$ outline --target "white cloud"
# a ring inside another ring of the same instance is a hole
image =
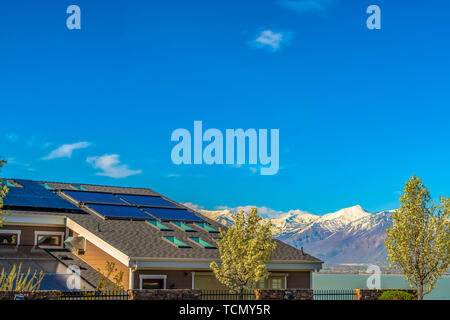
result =
[[[15,158],[14,157],[10,157],[6,159],[7,163],[10,164],[15,164],[17,163]]]
[[[283,0],[278,2],[278,4],[299,13],[303,13],[316,12],[322,13],[328,10],[337,0]]]
[[[64,144],[52,151],[50,153],[48,156],[41,158],[44,160],[49,160],[59,158],[71,158],[72,154],[74,150],[86,148],[90,146],[90,142],[77,142],[79,143],[69,144]]]
[[[292,209],[287,211],[283,211],[277,210],[264,206],[257,207],[259,206],[250,205],[233,207],[225,206],[215,206],[213,210],[209,210],[202,206],[198,205],[188,202],[189,203],[184,203],[184,205],[205,214],[212,213],[216,215],[225,213],[234,214],[243,210],[245,214],[249,214],[253,208],[256,208],[259,215],[264,218],[276,219],[286,217],[284,216],[297,215],[310,214],[309,212],[297,209]]]
[[[106,154],[102,156],[87,157],[86,161],[90,164],[96,169],[102,170],[102,172],[96,173],[96,175],[105,176],[118,179],[119,178],[124,178],[129,176],[136,175],[142,173],[142,170],[133,170],[129,169],[128,165],[120,164],[119,155],[117,154]]]
[[[10,142],[14,142],[18,140],[19,136],[18,135],[13,133],[8,133],[10,134],[6,134],[6,139],[10,141]]]
[[[257,211],[259,215],[265,218],[273,218],[278,217],[283,214],[285,214],[284,212],[272,209],[265,206],[260,207],[256,206],[248,205],[246,206],[231,207],[225,206],[217,206],[216,205],[215,210],[228,210],[228,211],[233,213],[243,211],[248,214],[251,210],[253,208],[257,208]]]
[[[271,30],[264,30],[257,36],[255,40],[251,42],[253,46],[260,48],[266,48],[271,50],[275,52],[280,48],[282,44],[285,45],[287,44],[291,36],[291,32],[286,31],[282,32],[274,32]]]
[[[180,175],[175,173],[171,173],[166,176],[170,178],[175,178],[180,177]]]
[[[183,205],[187,207],[200,212],[201,210],[205,210],[205,207],[203,206],[197,205],[190,202],[186,203],[183,203]]]
[[[30,163],[25,163],[16,159],[17,158],[12,157],[8,157],[6,160],[8,165],[12,165],[16,166],[23,167],[23,169],[30,171],[35,171],[35,170]]]

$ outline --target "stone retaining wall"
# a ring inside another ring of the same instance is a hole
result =
[[[200,290],[180,289],[160,289],[158,290],[128,290],[129,300],[202,300],[202,294]],[[256,300],[314,300],[313,289],[298,289],[276,290],[265,290],[259,289],[254,291]],[[25,300],[60,300],[61,296],[61,291],[53,290],[47,291],[21,292],[4,292],[0,291],[0,300],[15,300],[15,294],[22,295]],[[417,296],[417,290],[393,289],[354,289],[355,300],[377,300],[383,292],[393,290],[407,292]]]
[[[313,289],[297,289],[275,290],[263,290],[259,289],[255,290],[255,294],[256,300],[313,300]]]
[[[130,300],[201,300],[201,290],[179,289],[157,289],[155,290],[128,290]]]
[[[16,292],[4,291],[0,291],[0,300],[15,300],[15,296],[18,295],[18,298],[21,299],[21,294],[25,300],[60,300],[61,296],[61,291],[55,290],[51,290],[47,291],[41,290],[43,291],[23,292]]]

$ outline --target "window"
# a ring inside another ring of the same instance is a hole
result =
[[[156,227],[160,230],[163,231],[172,231],[172,229],[171,229],[165,225],[159,222],[160,221],[152,220],[148,220],[147,222]]]
[[[203,240],[198,237],[191,237],[190,239],[195,242],[207,249],[215,249],[216,247],[207,242]]]
[[[80,191],[89,191],[87,189],[80,185],[72,185],[73,187]]]
[[[1,183],[3,185],[9,187],[7,188],[12,187],[17,187],[17,185],[15,185],[12,181],[8,180],[2,180]]]
[[[20,235],[21,231],[17,230],[0,230],[0,245],[19,245],[20,243]]]
[[[63,248],[63,244],[64,232],[42,231],[35,231],[35,245],[44,248]]]
[[[205,223],[197,223],[197,225],[209,232],[212,233],[218,233],[218,231],[207,224]]]
[[[180,240],[175,237],[171,236],[166,236],[168,237],[163,237],[167,240],[174,244],[180,248],[190,248],[190,246],[189,246]]]
[[[53,190],[53,188],[49,186],[49,185],[45,183],[44,183],[39,184],[45,188],[45,189],[49,190]]]
[[[258,289],[265,289],[265,280],[260,280],[259,282],[255,284],[255,288]]]
[[[37,240],[37,241],[39,245],[52,246],[60,246],[61,244],[61,236],[59,235],[38,235]]]
[[[282,289],[282,279],[278,278],[272,278],[271,281],[271,285],[272,289]]]
[[[187,232],[194,232],[196,231],[184,223],[182,222],[171,222],[175,225]]]
[[[156,289],[166,289],[166,284],[167,276],[165,275],[141,275],[139,276],[140,282],[140,289],[145,289],[149,290]]]

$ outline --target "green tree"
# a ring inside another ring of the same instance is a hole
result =
[[[123,284],[123,278],[124,274],[122,270],[119,273],[114,262],[106,261],[105,270],[103,273],[99,268],[98,270],[100,277],[99,281],[95,290],[95,292],[103,292],[101,293],[109,292],[112,294],[117,294],[124,289]],[[113,277],[113,273],[115,276]]]
[[[439,204],[432,202],[429,191],[422,183],[420,178],[414,176],[405,184],[404,193],[400,198],[401,206],[393,215],[393,226],[387,229],[387,236],[385,243],[391,268],[399,269],[412,288],[418,289],[418,296],[420,300],[434,289],[438,278],[446,272],[449,266],[450,234],[449,225],[450,199],[442,197]]]
[[[258,216],[256,208],[253,208],[246,219],[243,211],[236,214],[235,225],[220,230],[220,237],[217,243],[219,251],[221,263],[220,267],[216,262],[212,262],[210,266],[219,282],[223,284],[233,291],[239,292],[242,298],[244,290],[252,288],[256,283],[267,278],[269,274],[266,268],[266,263],[271,259],[276,246],[276,242],[272,240],[271,227],[270,221],[266,224],[261,223],[262,218]]]
[[[3,214],[2,207],[3,209],[3,200],[6,196],[6,195],[9,190],[7,186],[2,184],[0,184],[0,229],[3,226],[4,218],[1,217]],[[3,166],[3,165],[7,163],[5,160],[0,160],[0,173]]]

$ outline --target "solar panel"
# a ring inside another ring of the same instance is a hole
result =
[[[40,208],[74,210],[80,210],[77,207],[52,192],[53,191],[48,190],[43,186],[33,181],[20,179],[15,181],[24,187],[10,187],[5,199],[4,200],[4,205],[8,206]]]
[[[99,204],[90,204],[87,206],[94,210],[101,215],[108,218],[114,218],[119,219],[124,218],[129,219],[150,220],[154,218],[136,207],[122,206],[109,205]]]
[[[168,220],[189,221],[196,221],[200,222],[204,220],[185,209],[174,209],[154,208],[142,208],[147,212],[148,212],[155,217],[162,220]]]
[[[13,196],[11,195],[6,198],[4,202],[5,205],[14,206],[14,205],[19,206],[33,207],[52,208],[53,204],[51,200],[47,198],[30,196],[29,197],[19,196]]]
[[[135,205],[146,206],[156,206],[173,207],[177,207],[176,205],[158,196],[151,196],[135,195],[119,194],[117,196],[131,204]]]
[[[90,203],[89,202],[95,203],[108,204],[125,204],[125,202],[124,202],[112,194],[95,192],[75,191],[64,191],[64,193],[76,200],[78,201]]]

